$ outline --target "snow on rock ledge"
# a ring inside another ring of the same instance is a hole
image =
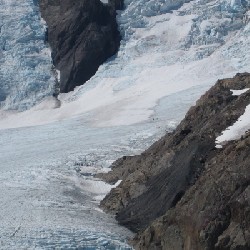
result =
[[[232,93],[232,95],[238,96],[242,94],[243,94],[249,90],[249,88],[244,88],[246,89],[238,90],[230,90]]]
[[[229,127],[224,131],[223,130],[222,135],[216,138],[216,144],[222,144],[226,142],[227,141],[235,140],[241,138],[246,132],[250,130],[250,103],[246,108],[245,112],[233,125]]]
[[[236,140],[240,138],[248,131],[250,130],[250,104],[246,107],[245,112],[242,116],[239,117],[239,118],[234,124],[223,131],[221,135],[216,138],[216,148],[222,148],[222,145],[226,143],[227,141]],[[250,88],[243,88],[245,89],[237,90],[229,90],[231,91],[233,96],[238,96],[242,95],[247,92],[248,92]]]

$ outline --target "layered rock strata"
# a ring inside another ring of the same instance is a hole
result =
[[[140,155],[131,157],[124,157],[113,164],[111,172],[98,176],[110,183],[114,183],[118,180],[123,180],[119,186],[111,191],[101,203],[102,208],[115,214],[119,223],[126,226],[135,232],[140,232],[134,242],[136,249],[250,249],[250,163],[250,135],[246,134],[241,139],[227,143],[222,149],[215,148],[215,140],[220,134],[237,120],[244,112],[246,107],[250,102],[250,91],[235,97],[230,90],[250,88],[250,74],[244,74],[238,74],[232,79],[219,80],[209,91],[198,100],[195,106],[190,109],[185,118],[173,132],[166,135]]]
[[[117,52],[120,44],[121,39],[116,21],[116,9],[124,7],[122,0],[111,0],[108,4],[104,4],[99,0],[40,0],[39,3],[42,16],[45,20],[48,26],[48,30],[47,39],[51,47],[53,63],[57,70],[61,71],[60,78],[60,92],[67,92],[71,91],[77,86],[81,85],[91,78],[95,73],[100,65]]]

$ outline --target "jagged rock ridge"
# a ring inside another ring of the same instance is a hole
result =
[[[117,52],[121,40],[116,21],[116,8],[121,8],[123,2],[119,0],[112,0],[108,4],[104,4],[99,0],[39,0],[40,8],[42,15],[48,26],[48,41],[52,49],[52,57],[55,67],[61,72],[60,81],[60,91],[65,92],[72,91],[75,87],[83,84],[93,76],[100,65]]]
[[[118,221],[136,232],[142,231],[135,241],[137,249],[250,249],[250,212],[249,207],[250,162],[249,155],[250,151],[249,134],[240,140],[228,143],[223,149],[214,148],[216,137],[224,130],[235,122],[244,112],[246,107],[250,102],[250,91],[238,96],[233,96],[230,89],[243,89],[250,86],[250,74],[238,74],[232,79],[219,80],[189,111],[184,119],[174,132],[165,136],[140,155],[132,157],[124,157],[113,164],[112,172],[98,176],[113,184],[120,178],[124,181],[104,199],[101,205],[105,210],[115,213]]]

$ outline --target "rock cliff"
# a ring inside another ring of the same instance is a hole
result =
[[[117,188],[113,189],[101,203],[102,208],[115,214],[118,221],[132,230],[139,233],[134,241],[136,249],[193,249],[250,249],[250,142],[250,135],[246,134],[239,140],[229,142],[221,149],[215,148],[215,140],[222,132],[236,121],[244,112],[246,107],[250,102],[250,90],[238,96],[232,95],[231,89],[242,89],[250,87],[250,73],[238,74],[232,79],[219,80],[213,87],[198,100],[195,106],[190,109],[185,118],[173,132],[166,135],[140,155],[131,157],[124,157],[113,164],[111,172],[98,176],[113,184],[119,179],[123,180]]]
[[[122,8],[123,4],[122,0],[111,0],[108,4],[104,4],[99,0],[40,0],[39,3],[42,16],[45,20],[48,26],[48,31],[47,38],[52,50],[52,57],[55,68],[61,71],[60,82],[60,92],[68,92],[72,90],[77,86],[81,85],[91,78],[95,73],[100,65],[117,52],[120,44],[120,36],[116,20],[116,9]]]

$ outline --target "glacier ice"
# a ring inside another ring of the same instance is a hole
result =
[[[119,109],[118,119],[122,122],[128,113],[137,107],[141,108],[140,115],[146,109],[145,116],[138,116],[138,121],[149,117],[160,99],[173,93],[200,85],[202,94],[205,84],[207,88],[219,78],[231,76],[237,72],[247,71],[250,59],[248,54],[249,46],[249,1],[243,0],[201,0],[197,1],[185,0],[163,0],[159,1],[147,0],[136,1],[132,0],[125,0],[125,11],[118,11],[118,20],[122,37],[121,48],[116,56],[100,67],[96,75],[84,86],[76,89],[75,93],[71,94],[69,98],[61,98],[67,102],[82,98],[88,99],[84,93],[98,86],[107,86],[111,84],[110,89],[114,95],[111,100],[102,93],[103,100],[110,100],[106,103],[100,101],[99,106],[115,104],[118,100],[123,103]],[[2,51],[2,55],[0,75],[2,79],[0,95],[1,106],[5,109],[13,109],[24,110],[32,106],[45,97],[57,91],[55,86],[57,81],[51,72],[50,51],[43,42],[44,36],[43,24],[37,14],[37,7],[31,0],[23,4],[12,1],[1,1],[2,11],[6,17],[1,19],[3,23],[1,41],[3,48],[7,47],[9,51]],[[11,18],[9,8],[13,8],[18,13],[19,27],[13,31],[3,27],[15,25],[15,18]],[[85,112],[93,109],[92,105],[85,104],[83,109],[78,112]],[[115,121],[103,121],[102,125],[115,124]],[[99,91],[93,98],[100,100]],[[13,46],[5,45],[7,39]],[[10,40],[10,32],[14,34]],[[124,100],[130,98],[129,103]],[[146,99],[149,104],[144,104]],[[29,40],[29,45],[25,40]]]
[[[32,0],[21,1],[9,0],[1,0],[0,3],[0,80],[0,104],[2,109],[11,109],[24,110],[31,107],[45,97],[52,94],[54,90],[54,78],[51,72],[51,61],[50,50],[45,43],[45,38],[44,25],[41,20],[37,3]]]

